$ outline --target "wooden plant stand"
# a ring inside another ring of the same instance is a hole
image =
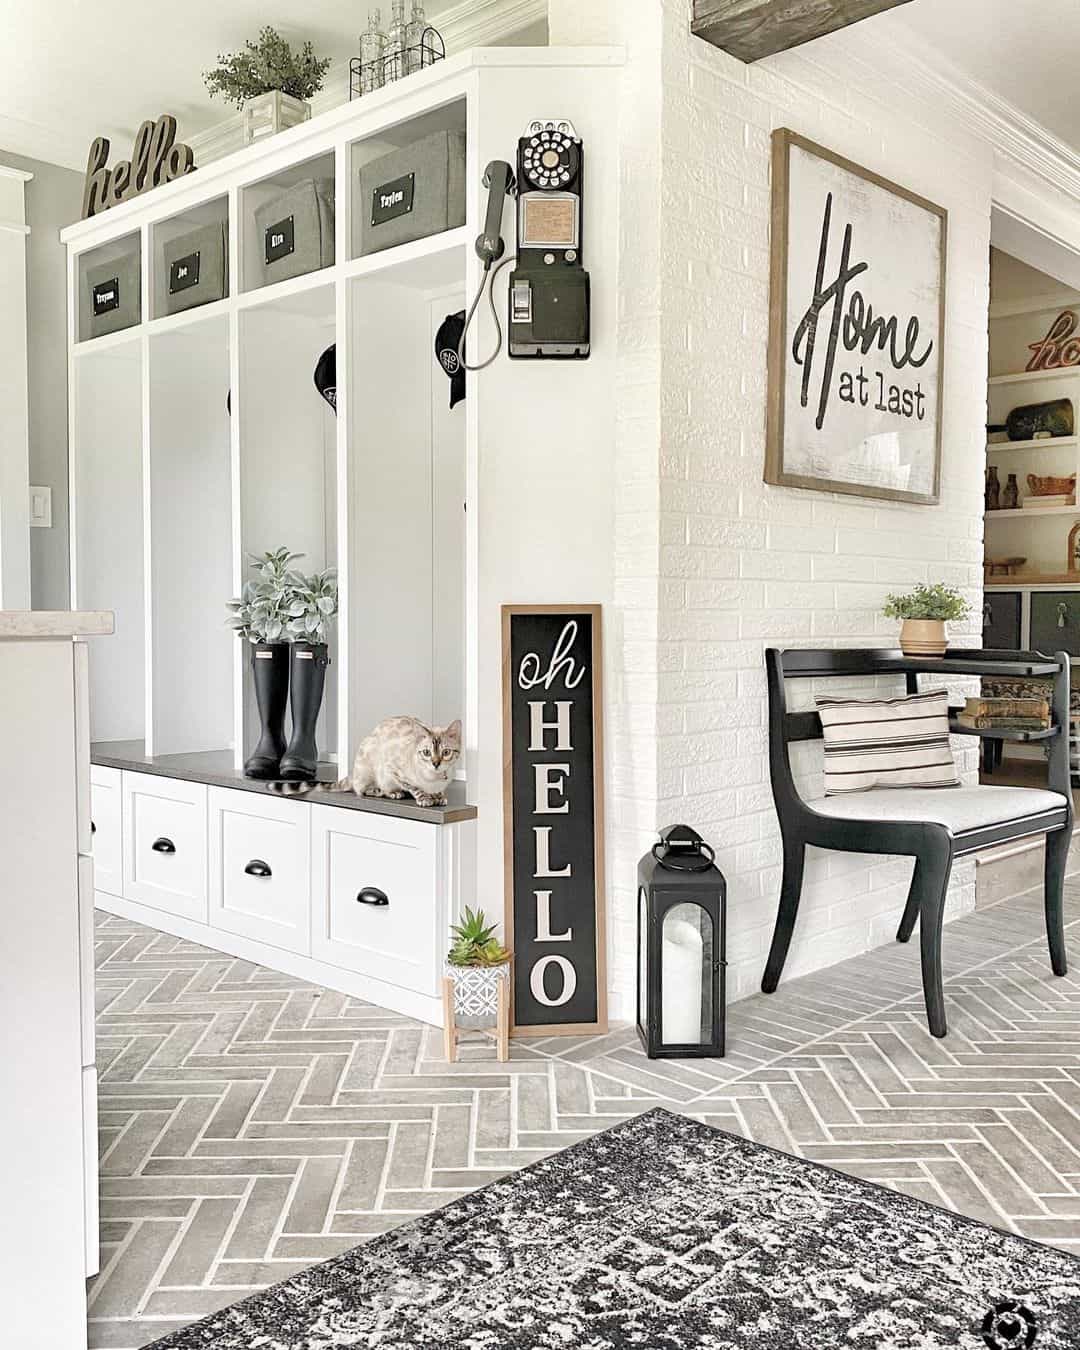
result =
[[[494,1028],[457,1028],[455,1014],[455,979],[449,975],[444,975],[443,983],[444,1031],[444,1045],[446,1058],[449,1063],[456,1063],[458,1043],[462,1030],[477,1030],[494,1037],[496,1042],[497,1061],[505,1063],[509,1058],[510,1000],[510,984],[509,971],[498,978],[497,1008],[497,1021]]]

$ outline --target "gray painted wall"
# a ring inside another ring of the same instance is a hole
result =
[[[53,527],[31,529],[31,602],[34,609],[65,609],[69,607],[68,530],[68,474],[66,279],[65,251],[58,238],[58,229],[77,220],[81,209],[82,175],[75,171],[0,150],[0,162],[35,174],[26,187],[27,222],[31,228],[28,255],[28,314],[30,483],[52,487]]]

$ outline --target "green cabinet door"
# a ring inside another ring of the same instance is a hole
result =
[[[1031,598],[1030,647],[1034,650],[1047,654],[1065,651],[1071,655],[1080,656],[1080,590],[1049,592],[1032,592]]]
[[[984,594],[982,645],[984,649],[1011,651],[1019,650],[1021,645],[1021,596],[1019,591],[1000,591],[987,587]]]

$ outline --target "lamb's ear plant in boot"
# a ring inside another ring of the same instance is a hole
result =
[[[245,763],[245,776],[272,781],[278,777],[279,763],[286,747],[284,721],[289,682],[290,646],[288,631],[293,590],[300,578],[290,567],[290,563],[300,556],[283,548],[250,558],[255,577],[245,582],[240,598],[228,602],[231,626],[253,647],[252,668],[256,700],[260,721],[260,734],[254,750]]]

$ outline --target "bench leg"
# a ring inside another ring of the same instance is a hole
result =
[[[904,943],[908,942],[913,932],[919,916],[920,901],[915,889],[913,876],[912,882],[902,918],[897,931],[897,941]]]
[[[1053,972],[1058,976],[1064,976],[1067,972],[1063,904],[1063,890],[1068,852],[1071,841],[1071,831],[1066,828],[1047,835],[1044,878],[1045,894],[1044,900],[1047,936]]]
[[[763,992],[773,993],[777,988],[790,945],[800,901],[805,859],[805,844],[799,840],[784,843],[783,876],[777,918],[762,985]]]
[[[943,990],[941,956],[941,936],[946,894],[952,865],[952,853],[948,842],[936,842],[918,855],[912,879],[905,919],[913,905],[919,914],[922,979],[926,1010],[930,1034],[938,1038],[945,1037],[947,1030]]]

